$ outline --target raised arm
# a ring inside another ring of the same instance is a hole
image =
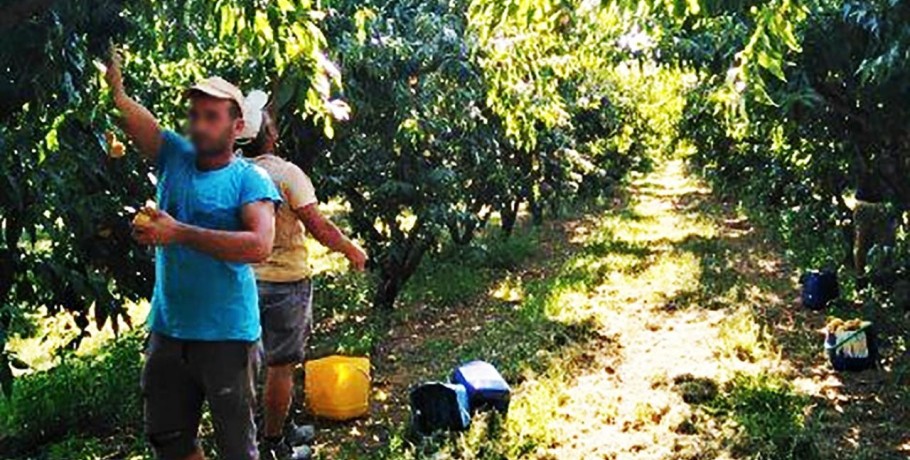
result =
[[[134,236],[140,244],[157,245],[182,244],[221,260],[233,262],[252,263],[264,261],[271,254],[275,230],[275,204],[270,201],[255,201],[241,207],[241,218],[243,230],[235,231],[211,230],[179,222],[164,211],[155,211],[153,219],[146,224],[135,224],[134,229]]]
[[[105,77],[111,89],[114,103],[120,113],[119,123],[121,127],[137,148],[142,155],[151,160],[155,160],[161,145],[161,131],[157,121],[151,112],[126,94],[123,84],[121,70],[121,56],[115,50],[112,54]]]
[[[353,269],[361,272],[364,268],[367,257],[363,250],[343,234],[338,227],[328,219],[319,211],[317,202],[293,210],[312,236],[323,245],[332,250],[344,254],[350,262]]]

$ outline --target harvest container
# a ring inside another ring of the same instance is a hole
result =
[[[877,363],[877,346],[871,321],[864,321],[858,330],[843,331],[835,332],[827,331],[824,346],[833,368],[838,371],[859,371],[875,367]]]
[[[479,360],[464,364],[456,369],[452,378],[453,382],[464,385],[467,391],[472,411],[482,410],[488,408],[494,409],[502,413],[506,413],[508,409],[510,400],[510,387],[503,377],[492,364]]]
[[[369,410],[370,386],[370,364],[368,359],[362,357],[330,356],[325,358],[309,361],[305,365],[305,385],[304,390],[306,405],[314,416],[340,421],[348,420],[361,417],[367,414]]]
[[[816,311],[826,308],[829,302],[833,301],[839,297],[839,286],[836,274],[828,270],[823,271],[811,271],[806,273],[801,277],[800,281],[803,287],[801,296],[803,306]]]
[[[469,427],[471,421],[467,391],[463,385],[458,384],[435,382],[427,382],[417,386],[410,392],[410,402],[412,426],[419,434],[429,434],[441,430],[464,431]]]

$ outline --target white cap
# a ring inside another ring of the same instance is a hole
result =
[[[264,91],[258,90],[252,90],[246,97],[241,107],[243,112],[244,123],[244,127],[237,139],[254,139],[258,134],[262,125],[263,117],[262,112],[268,101],[268,96]]]

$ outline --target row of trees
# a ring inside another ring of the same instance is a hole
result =
[[[4,351],[6,337],[22,325],[24,315],[42,306],[51,314],[69,311],[83,329],[93,320],[101,327],[130,321],[121,305],[150,295],[152,275],[150,254],[130,240],[128,207],[136,207],[153,194],[151,168],[132,155],[110,160],[105,132],[112,130],[111,103],[94,63],[105,59],[111,42],[124,47],[127,87],[169,127],[178,128],[184,110],[180,95],[187,83],[211,74],[221,75],[247,89],[264,87],[273,94],[281,132],[281,152],[314,174],[322,199],[339,198],[350,206],[350,225],[369,250],[376,279],[374,304],[389,309],[425,255],[444,243],[467,244],[497,216],[504,238],[513,230],[520,209],[527,209],[537,223],[573,200],[598,196],[646,157],[649,147],[667,145],[651,116],[667,108],[644,102],[634,85],[675,84],[646,71],[645,61],[659,61],[670,67],[696,66],[720,74],[734,61],[742,79],[765,95],[787,84],[766,80],[764,74],[780,77],[788,51],[799,47],[792,30],[804,26],[805,9],[787,2],[644,0],[601,1],[545,0],[374,1],[334,0],[321,5],[307,0],[181,0],[158,2],[139,0],[30,0],[0,3],[0,130],[0,293],[0,385],[9,390],[11,358]],[[706,80],[709,88],[723,88],[722,81]]]
[[[122,304],[150,296],[153,275],[150,253],[130,240],[129,212],[153,195],[153,169],[133,155],[109,159],[106,132],[114,130],[111,101],[98,70],[114,42],[124,50],[126,83],[132,94],[153,110],[164,126],[178,129],[184,110],[180,91],[190,82],[211,74],[221,75],[247,89],[264,88],[272,92],[281,132],[281,152],[312,172],[322,199],[339,198],[350,206],[349,224],[369,250],[376,280],[374,304],[389,309],[425,255],[446,242],[466,245],[498,214],[504,238],[512,232],[520,209],[528,208],[537,222],[578,197],[598,197],[644,156],[636,134],[621,124],[641,114],[618,95],[612,70],[624,52],[613,43],[626,25],[614,16],[619,8],[563,1],[333,1],[321,8],[307,0],[71,1],[34,0],[0,5],[0,29],[7,37],[0,46],[0,143],[5,154],[0,160],[0,383],[9,392],[13,357],[4,351],[6,338],[26,325],[26,314],[44,306],[48,314],[70,312],[83,330],[93,321],[100,327],[130,323]],[[647,131],[646,122],[632,124]]]
[[[910,94],[910,6],[904,1],[775,1],[762,9],[717,15],[680,31],[685,40],[666,45],[670,55],[687,62],[701,73],[697,89],[691,92],[681,132],[698,146],[697,160],[718,185],[775,210],[784,237],[793,240],[803,263],[816,266],[845,264],[853,249],[853,217],[848,200],[855,192],[903,211],[910,202],[910,188],[908,184],[910,136],[906,100]],[[822,238],[843,244],[816,244]],[[766,31],[761,37],[751,32],[760,29]],[[776,47],[768,48],[765,42],[776,43]]]

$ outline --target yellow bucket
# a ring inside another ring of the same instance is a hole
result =
[[[364,416],[369,410],[370,386],[370,364],[368,359],[362,357],[331,356],[321,359],[307,361],[305,365],[304,393],[307,408],[316,416],[339,421],[348,420]]]

